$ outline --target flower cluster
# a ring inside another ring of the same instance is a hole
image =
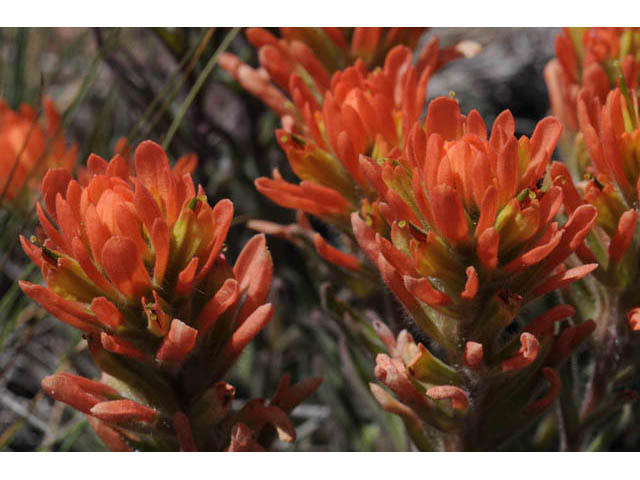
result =
[[[496,118],[490,136],[478,112],[463,116],[455,99],[443,97],[431,101],[423,124],[414,125],[402,154],[378,160],[365,159],[367,177],[379,195],[379,208],[390,227],[389,239],[373,229],[366,213],[352,213],[352,227],[358,243],[415,322],[444,350],[450,365],[464,365],[477,372],[462,375],[420,347],[421,355],[416,357],[416,346],[401,354],[390,340],[386,341],[390,353],[403,359],[406,369],[386,356],[378,356],[377,376],[405,402],[409,393],[397,390],[396,378],[412,371],[414,362],[425,363],[424,369],[440,374],[414,380],[427,383],[425,388],[446,387],[447,395],[436,389],[439,401],[450,394],[462,411],[469,404],[484,411],[482,419],[494,418],[485,410],[507,394],[498,387],[478,392],[474,386],[479,375],[487,387],[502,376],[511,380],[501,386],[534,393],[532,373],[560,361],[593,330],[594,322],[586,322],[554,334],[554,322],[572,315],[554,310],[522,327],[504,343],[504,329],[513,325],[521,306],[549,292],[561,288],[593,271],[598,264],[585,264],[568,270],[563,262],[582,245],[596,219],[596,208],[581,204],[561,226],[554,218],[563,204],[563,191],[547,173],[548,162],[562,131],[558,121],[550,117],[539,122],[531,139],[514,137],[515,121],[507,110]],[[529,397],[523,396],[509,408],[521,411]],[[557,382],[556,374],[544,369],[545,375]],[[444,428],[436,418],[429,419],[432,426]],[[463,421],[466,432],[474,429]]]
[[[515,120],[508,110],[497,116],[490,133],[477,110],[462,116],[457,100],[445,96],[431,101],[422,120],[428,80],[439,64],[435,59],[428,64],[412,64],[410,50],[398,45],[387,54],[383,67],[368,72],[363,61],[334,74],[324,94],[310,89],[303,78],[284,68],[295,108],[289,107],[277,136],[293,171],[303,181],[298,185],[286,182],[276,170],[273,178],[256,179],[256,188],[277,204],[315,215],[352,237],[421,330],[434,342],[432,352],[404,331],[397,339],[383,324],[375,326],[389,353],[377,355],[376,377],[396,395],[395,399],[377,385],[370,388],[385,409],[402,415],[417,446],[442,449],[441,437],[432,432],[450,433],[460,448],[493,448],[551,403],[560,390],[560,377],[554,369],[595,329],[593,321],[559,323],[576,313],[569,305],[560,305],[527,322],[520,318],[521,307],[548,293],[563,288],[598,268],[595,260],[569,269],[566,262],[575,251],[587,251],[583,243],[596,221],[597,209],[586,203],[567,210],[565,222],[558,221],[567,193],[563,177],[549,172],[550,159],[562,132],[562,124],[552,116],[540,121],[531,137],[515,138]],[[320,256],[351,271],[362,269],[361,256],[337,250],[315,234],[314,242]],[[552,387],[542,399],[535,400],[545,378]],[[490,426],[493,434],[483,439],[476,435]],[[509,410],[508,420],[497,420]]]
[[[223,199],[211,208],[201,187],[196,190],[190,174],[196,164],[193,156],[183,157],[171,171],[165,151],[150,140],[139,145],[134,154],[136,176],[131,176],[126,159],[117,154],[109,163],[94,154],[89,158],[86,184],[80,184],[64,169],[51,169],[42,182],[43,205],[36,205],[42,231],[30,241],[22,237],[22,247],[41,270],[47,286],[21,282],[22,289],[57,318],[84,331],[91,354],[103,373],[102,383],[63,373],[43,379],[43,387],[50,395],[89,415],[93,426],[107,445],[114,449],[154,449],[255,450],[272,426],[284,441],[292,441],[296,433],[286,413],[319,385],[316,379],[291,387],[286,377],[271,402],[252,400],[236,413],[230,408],[235,389],[222,379],[248,343],[270,321],[274,308],[266,301],[272,277],[272,263],[263,234],[252,237],[232,267],[224,257],[224,242],[233,217],[233,203]]]
[[[585,204],[593,205],[598,210],[597,229],[590,233],[587,243],[578,253],[583,261],[599,263],[601,267],[597,273],[598,280],[622,290],[631,286],[637,274],[638,245],[633,240],[638,214],[638,184],[640,169],[636,153],[640,147],[640,131],[637,119],[637,102],[635,94],[625,99],[620,89],[615,89],[608,94],[604,105],[584,94],[579,97],[578,103],[580,128],[590,162],[585,178],[575,186],[565,165],[557,162],[552,165],[551,172],[563,189],[566,209],[571,212]]]
[[[556,57],[545,68],[544,76],[548,87],[553,114],[560,119],[568,132],[576,132],[578,128],[578,97],[579,93],[583,88],[603,104],[610,89],[616,86],[622,78],[628,89],[637,90],[640,73],[638,55],[640,48],[640,31],[636,28],[611,28],[595,27],[593,28],[565,28],[560,36],[556,37]]]
[[[297,180],[287,181],[279,171],[255,181],[256,190],[281,207],[298,210],[298,224],[282,225],[254,219],[252,227],[263,232],[248,241],[233,264],[227,261],[225,243],[235,209],[226,198],[211,208],[202,187],[195,188],[191,175],[198,161],[193,154],[180,158],[172,169],[163,148],[147,140],[132,153],[124,140],[109,163],[93,154],[74,180],[70,172],[75,151],[65,150],[53,106],[45,101],[48,124],[46,133],[26,109],[19,115],[0,104],[0,141],[11,162],[0,162],[6,199],[16,198],[22,183],[52,167],[42,181],[42,203],[36,205],[40,226],[31,240],[20,237],[25,252],[41,270],[46,285],[20,282],[22,290],[60,320],[83,331],[91,354],[103,374],[100,381],[60,372],[42,380],[48,394],[86,414],[92,427],[111,449],[254,451],[265,449],[274,437],[290,443],[296,434],[288,413],[319,386],[319,378],[292,385],[285,374],[271,400],[253,399],[234,409],[235,387],[223,380],[246,346],[270,321],[274,309],[267,301],[274,270],[264,233],[277,235],[314,250],[345,279],[340,302],[328,288],[323,291],[324,306],[343,320],[345,336],[372,353],[368,375],[356,370],[382,408],[401,417],[415,446],[422,450],[487,450],[499,448],[539,420],[559,397],[558,431],[565,449],[584,447],[595,424],[617,412],[627,376],[634,373],[640,317],[638,214],[640,210],[640,29],[628,28],[565,28],[556,40],[556,56],[544,69],[554,116],[539,120],[531,136],[516,136],[516,121],[508,109],[496,117],[490,130],[476,109],[464,115],[454,94],[426,102],[428,82],[450,60],[475,53],[468,43],[442,49],[434,36],[416,53],[423,28],[328,28],[247,29],[247,39],[257,50],[260,67],[255,70],[230,52],[219,55],[220,65],[281,118],[275,135]],[[591,336],[588,374],[577,376],[563,363]],[[341,249],[333,246],[314,230],[306,214],[315,216],[340,235]],[[374,310],[384,301],[389,321],[369,321],[347,302],[357,296],[357,305]],[[561,139],[567,162],[550,161]],[[406,317],[393,319],[393,297]],[[339,350],[346,359],[351,348]]]
[[[637,267],[639,246],[634,238],[637,224],[640,172],[637,153],[640,148],[640,129],[638,125],[638,105],[640,30],[633,28],[591,28],[570,30],[566,28],[556,40],[557,59],[552,60],[547,67],[547,78],[552,106],[568,127],[578,133],[566,165],[556,162],[550,171],[565,191],[565,208],[570,212],[585,204],[592,205],[598,209],[597,228],[587,237],[587,245],[578,252],[583,262],[596,262],[601,266],[595,273],[600,283],[619,292],[625,292],[634,284],[638,274]],[[628,295],[621,307],[624,311],[640,301],[636,295]],[[602,332],[606,332],[608,322],[602,322]]]
[[[46,122],[45,127],[40,124],[37,113],[29,105],[22,105],[18,111],[14,111],[7,105],[5,101],[0,99],[0,200],[15,201],[23,191],[28,194],[38,190],[42,177],[49,168],[63,168],[71,172],[75,162],[76,152],[76,147],[69,148],[65,146],[64,134],[60,128],[60,117],[51,99],[45,98],[43,102],[43,106]]]
[[[368,69],[381,65],[387,53],[397,45],[404,45],[414,51],[421,36],[428,29],[399,27],[388,28],[380,27],[362,27],[348,28],[326,27],[280,27],[280,39],[262,28],[247,28],[247,38],[258,51],[260,62],[276,82],[286,89],[289,76],[301,66],[310,73],[320,70],[316,65],[321,65],[325,72],[330,74],[353,65],[357,60],[363,61]]]
[[[468,341],[465,347],[462,366],[448,364],[437,358],[421,343],[416,343],[412,335],[403,329],[397,337],[381,322],[374,322],[374,328],[387,348],[388,354],[379,354],[376,359],[375,375],[394,395],[375,383],[370,383],[371,392],[384,409],[401,417],[414,444],[421,450],[492,450],[526,426],[530,424],[556,400],[562,387],[560,376],[555,367],[565,359],[590,332],[590,325],[566,329],[561,334],[554,336],[554,323],[574,315],[575,311],[568,305],[560,305],[529,322],[517,342],[515,338],[507,342],[501,355],[505,359],[493,365],[487,364],[484,359],[482,344]],[[550,386],[538,397],[542,383],[542,376]]]
[[[298,209],[325,218],[331,223],[345,221],[351,212],[361,207],[363,201],[374,198],[374,193],[360,164],[360,155],[370,155],[378,160],[402,148],[402,142],[410,127],[418,119],[424,106],[427,85],[432,68],[419,69],[411,64],[411,51],[403,47],[396,47],[387,57],[384,66],[371,73],[366,72],[363,61],[336,74],[332,78],[330,86],[319,103],[299,77],[293,77],[292,84],[296,84],[293,94],[296,110],[302,117],[302,128],[286,127],[276,132],[277,138],[286,155],[292,169],[302,181],[299,185],[287,183],[276,170],[273,179],[262,178],[256,179],[256,189],[283,207]]]
[[[297,91],[310,92],[320,104],[325,94],[333,85],[332,75],[358,65],[364,71],[370,71],[384,64],[389,53],[400,45],[413,52],[425,28],[378,28],[360,27],[345,29],[328,27],[324,28],[280,28],[281,39],[262,28],[247,28],[247,38],[258,50],[260,69],[251,68],[230,52],[221,55],[219,62],[243,87],[260,99],[281,117],[288,117],[283,121],[288,124],[300,120],[303,112],[297,111],[291,100],[296,101]],[[438,37],[430,38],[418,55],[416,66],[422,72],[428,65],[434,72],[450,61],[461,56],[472,56],[478,51],[478,45],[472,42],[463,42],[446,48],[440,49]]]
[[[587,295],[569,291],[571,299],[581,312],[593,316],[597,326],[593,338],[592,354],[595,365],[589,377],[587,392],[581,402],[580,421],[586,424],[604,408],[606,396],[622,386],[616,376],[622,371],[635,371],[632,331],[640,330],[637,319],[637,307],[640,297],[637,287],[639,246],[636,233],[637,229],[640,170],[638,159],[640,132],[638,125],[638,105],[640,30],[633,28],[588,28],[584,29],[566,29],[556,40],[556,58],[549,63],[545,71],[552,107],[574,138],[569,138],[565,165],[556,161],[551,167],[551,178],[564,190],[564,208],[569,215],[588,204],[598,210],[596,223],[576,253],[582,262],[599,264],[599,268],[594,271],[595,280],[582,286]]]

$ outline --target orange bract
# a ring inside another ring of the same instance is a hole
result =
[[[544,74],[548,89],[553,112],[562,122],[569,132],[576,132],[578,128],[578,94],[583,88],[603,104],[608,92],[617,85],[622,77],[630,90],[637,90],[640,71],[640,64],[637,59],[637,55],[640,50],[640,31],[636,28],[595,28],[566,28],[556,39],[556,57],[545,68]]]
[[[34,110],[26,105],[22,105],[17,112],[12,110],[4,101],[0,99],[0,195],[11,202],[25,187],[33,191],[38,188],[43,175],[49,168],[63,168],[71,172],[75,162],[76,152],[76,147],[66,149],[64,135],[60,128],[60,117],[51,100],[45,97],[43,106],[46,122],[45,128],[41,125]]]
[[[118,154],[109,163],[93,154],[89,159],[85,185],[78,184],[65,169],[49,170],[42,183],[43,205],[37,205],[42,231],[33,242],[21,238],[24,249],[42,271],[47,287],[21,281],[21,288],[60,320],[85,331],[94,360],[110,376],[118,378],[136,393],[135,399],[95,382],[71,376],[45,378],[44,387],[51,395],[97,418],[96,430],[114,446],[150,441],[128,430],[123,424],[140,422],[161,430],[163,424],[174,424],[181,449],[193,447],[187,424],[211,413],[206,409],[181,411],[186,402],[221,402],[212,390],[247,345],[272,317],[272,306],[265,303],[269,291],[273,266],[263,235],[257,235],[243,248],[234,267],[228,264],[222,250],[233,215],[233,203],[224,199],[211,208],[201,187],[196,190],[190,174],[195,164],[192,157],[184,157],[171,171],[166,153],[156,144],[146,140],[134,151],[135,176],[129,176],[129,164]],[[201,449],[224,449],[229,439],[228,434],[214,438],[196,433],[195,441]],[[278,407],[265,405],[263,401],[251,407],[262,423],[274,421],[287,413],[272,413]],[[214,424],[226,417],[227,408]],[[118,442],[113,431],[122,435]],[[178,448],[170,443],[165,448]]]
[[[516,313],[508,304],[529,300],[565,283],[562,279],[578,279],[596,267],[591,265],[567,272],[557,270],[565,259],[581,244],[595,220],[596,210],[587,205],[577,208],[562,227],[554,219],[563,201],[563,189],[544,178],[550,157],[562,130],[558,121],[550,117],[539,123],[531,139],[524,136],[517,140],[513,135],[515,122],[507,110],[496,118],[490,137],[478,113],[474,110],[465,118],[454,99],[442,97],[431,102],[423,126],[415,124],[401,155],[380,161],[365,158],[361,161],[378,193],[381,211],[391,227],[390,241],[366,225],[367,213],[351,215],[354,233],[363,250],[380,269],[383,277],[409,310],[422,317],[420,304],[425,303],[445,315],[457,317],[477,298],[486,298],[486,287],[496,281],[492,294],[509,319]],[[435,332],[430,320],[423,318],[424,328]],[[500,294],[501,283],[509,285],[509,293]]]
[[[398,154],[411,127],[418,119],[424,105],[427,84],[434,65],[427,65],[421,69],[411,64],[411,51],[398,45],[387,56],[383,67],[369,74],[361,60],[352,67],[336,73],[320,102],[299,77],[293,76],[291,80],[293,101],[301,121],[293,124],[290,129],[279,130],[276,134],[293,170],[303,181],[299,187],[284,182],[276,172],[273,179],[262,178],[255,181],[258,189],[279,205],[289,208],[298,208],[306,212],[321,216],[346,216],[352,211],[359,208],[363,199],[375,199],[375,194],[359,159],[360,155],[373,155],[375,159]],[[319,190],[327,193],[319,196]]]

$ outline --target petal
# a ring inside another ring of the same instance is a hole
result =
[[[479,236],[477,244],[477,254],[483,266],[489,270],[497,269],[498,261],[498,251],[500,236],[496,229],[490,226]]]
[[[557,246],[560,242],[565,231],[559,230],[547,242],[541,245],[537,245],[507,264],[504,268],[505,271],[510,272],[519,271],[536,264],[545,259]]]
[[[547,311],[534,319],[525,327],[524,331],[532,334],[537,337],[541,337],[546,334],[553,333],[554,324],[560,320],[574,316],[576,313],[575,309],[570,305],[562,304],[564,305],[559,305]]]
[[[530,148],[531,154],[531,158],[523,179],[526,184],[523,187],[531,186],[531,182],[536,182],[543,174],[562,132],[562,124],[555,118],[550,116],[545,118],[538,123],[531,138]],[[530,172],[531,178],[527,180],[526,176]]]
[[[89,424],[101,440],[112,452],[132,452],[134,451],[126,442],[117,430],[109,426],[104,422],[90,415],[87,418]]]
[[[508,372],[525,368],[535,361],[540,350],[540,345],[535,335],[528,332],[523,332],[520,337],[521,347],[515,356],[501,363],[502,372]]]
[[[80,386],[76,380],[76,376],[59,374],[45,377],[42,381],[42,388],[47,394],[57,400],[67,404],[79,411],[88,414],[91,408],[103,400],[103,396],[91,391],[88,391]]]
[[[448,241],[455,244],[465,241],[468,235],[468,226],[462,202],[459,195],[454,189],[447,185],[437,185],[431,193],[431,198],[434,220],[439,231]]]
[[[170,329],[161,346],[156,355],[156,359],[162,363],[181,364],[193,349],[197,340],[198,331],[177,319],[173,319]]]
[[[440,386],[435,386],[426,390],[426,395],[434,399],[438,400],[451,399],[453,408],[463,410],[467,408],[469,403],[469,400],[466,392],[459,387],[451,385],[444,385]]]
[[[476,271],[473,266],[469,266],[466,270],[467,279],[464,290],[460,295],[462,299],[467,300],[473,300],[477,294],[478,288],[478,276]]]
[[[514,137],[510,137],[506,144],[499,153],[497,167],[497,175],[499,194],[499,205],[503,206],[515,195],[518,187],[519,173],[518,143]]]
[[[173,415],[172,423],[176,433],[180,447],[180,451],[185,452],[193,452],[197,451],[190,424],[188,417],[183,412],[179,411]]]
[[[478,136],[483,139],[487,139],[487,129],[485,124],[481,116],[477,110],[473,109],[468,113],[466,120],[466,133],[470,133]]]
[[[463,360],[465,365],[473,369],[479,368],[482,366],[483,356],[483,349],[482,344],[472,341],[468,341],[465,345]]]
[[[134,422],[153,423],[157,416],[157,411],[149,407],[144,406],[132,400],[125,399],[115,400],[102,402],[97,404],[90,409],[90,413],[101,420],[109,423],[128,422]]]
[[[327,243],[320,234],[316,233],[313,238],[314,245],[319,255],[328,262],[352,271],[359,271],[361,268],[361,264],[358,258],[354,256],[341,251]]]
[[[353,212],[351,215],[351,223],[354,234],[358,243],[366,255],[374,264],[377,262],[377,258],[380,251],[380,248],[376,240],[375,233],[360,216],[359,212]]]
[[[438,97],[430,102],[427,112],[425,121],[427,137],[434,133],[439,134],[445,140],[456,140],[462,135],[462,122],[463,118],[460,112],[460,108],[458,103],[455,99],[448,97]]]
[[[118,177],[124,180],[127,180],[129,172],[129,166],[127,161],[121,154],[116,154],[110,161],[106,169],[106,175],[110,177]],[[118,152],[118,147],[116,147],[116,152]]]
[[[134,153],[134,159],[136,170],[137,179],[145,186],[154,193],[158,194],[162,198],[167,200],[169,192],[169,187],[164,173],[170,171],[168,158],[161,146],[154,142],[148,140],[139,144]]]
[[[420,278],[415,278],[408,276],[403,276],[404,285],[409,293],[421,301],[433,307],[450,305],[452,301],[447,295],[433,287],[428,279],[424,277]]]
[[[100,341],[102,346],[105,350],[116,354],[126,356],[138,360],[143,361],[147,360],[147,355],[146,355],[135,347],[130,342],[102,332],[100,336]]]
[[[74,327],[86,332],[94,333],[98,331],[95,321],[95,317],[84,309],[82,304],[70,301],[63,298],[43,286],[20,280],[19,285],[23,292],[40,304],[50,313],[60,320]]]
[[[159,217],[155,219],[151,232],[151,241],[155,254],[154,270],[153,273],[154,281],[157,285],[161,285],[166,271],[170,252],[170,234],[168,226],[166,222],[163,218]]]
[[[224,199],[219,201],[211,211],[211,220],[214,226],[213,233],[213,241],[206,262],[198,273],[196,280],[196,284],[203,280],[220,253],[226,239],[229,228],[233,219],[234,209],[233,203],[229,199]]]
[[[628,312],[627,317],[628,324],[630,329],[635,332],[640,331],[640,308],[637,307],[632,309]]]
[[[43,199],[48,213],[55,219],[55,200],[58,193],[64,195],[68,187],[68,185],[73,179],[68,169],[58,168],[49,170],[43,178],[41,190]]]
[[[189,262],[185,268],[180,272],[178,276],[178,280],[175,287],[175,293],[182,296],[187,295],[190,291],[194,283],[195,276],[199,261],[198,257],[193,257]]]
[[[553,183],[559,186],[563,191],[563,201],[568,213],[571,215],[583,202],[578,193],[567,168],[563,163],[557,162],[553,162],[551,166],[550,172]]]
[[[103,158],[97,155],[92,153],[89,157],[87,161],[87,167],[91,176],[104,175],[106,172],[108,164]]]
[[[114,304],[104,297],[96,297],[91,304],[91,309],[97,317],[100,323],[114,330],[121,326],[125,320],[124,316],[122,314]]]
[[[273,264],[272,259],[266,244],[266,238],[264,234],[258,234],[253,237],[247,243],[241,252],[234,266],[234,274],[239,285],[239,294],[242,295],[247,291],[245,300],[238,315],[237,321],[239,326],[258,306],[263,304],[266,300],[271,286],[273,271]]]
[[[620,217],[616,231],[611,241],[609,248],[609,254],[611,261],[615,262],[621,259],[629,246],[634,234],[638,216],[638,211],[631,209],[624,212]]]
[[[142,261],[141,255],[133,241],[125,237],[115,236],[105,242],[102,252],[102,260],[105,271],[109,278],[116,288],[128,298],[137,297],[141,297],[151,288],[151,281],[148,273]]]
[[[559,289],[564,287],[575,281],[579,280],[593,271],[600,266],[596,263],[592,264],[589,264],[578,266],[550,277],[540,285],[534,289],[533,294],[534,297],[541,296],[551,291]]]
[[[199,335],[203,336],[213,325],[220,316],[232,305],[237,301],[239,292],[238,283],[235,279],[227,279],[209,302],[205,306],[199,315],[197,320],[197,324],[199,328]]]
[[[152,230],[154,223],[157,218],[161,218],[162,213],[158,204],[149,190],[146,186],[139,182],[135,182],[134,204],[137,214],[149,232]]]
[[[225,356],[230,359],[234,359],[238,357],[242,351],[251,340],[266,326],[273,316],[273,307],[270,303],[261,306],[256,309],[251,314],[244,322],[232,335],[225,349]]]
[[[477,238],[487,229],[493,226],[495,221],[496,215],[498,208],[498,190],[492,185],[486,189],[482,201],[480,212],[480,216],[475,230],[474,235]]]

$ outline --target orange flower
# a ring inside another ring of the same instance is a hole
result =
[[[359,161],[360,154],[372,155],[376,159],[399,152],[405,136],[422,111],[431,67],[421,71],[411,64],[411,52],[403,47],[396,47],[387,57],[383,68],[368,74],[362,62],[335,74],[321,104],[311,94],[299,77],[294,77],[293,97],[297,111],[303,116],[302,129],[278,130],[276,134],[293,170],[304,181],[298,186],[287,183],[276,172],[273,179],[261,178],[255,181],[257,189],[279,205],[289,208],[297,208],[314,215],[346,217],[351,211],[360,208],[363,198],[375,199],[375,194],[366,178]]]
[[[540,121],[531,139],[524,136],[517,140],[514,136],[515,122],[510,112],[505,111],[495,120],[490,137],[479,114],[475,110],[463,117],[455,100],[441,96],[430,103],[424,123],[415,125],[400,156],[375,161],[367,158],[361,162],[371,184],[375,186],[380,199],[380,211],[391,227],[390,241],[367,225],[370,221],[366,213],[352,215],[353,232],[363,250],[380,271],[385,281],[423,329],[444,346],[456,350],[460,336],[479,343],[486,348],[515,317],[521,304],[575,281],[592,271],[598,265],[590,264],[566,270],[562,262],[582,244],[595,220],[596,209],[585,204],[577,208],[562,227],[554,220],[563,200],[563,190],[546,175],[549,160],[561,132],[560,122],[550,117]]]
[[[403,45],[412,50],[416,47],[420,38],[427,28],[415,28],[395,27],[391,28],[373,27],[340,28],[332,27],[286,27],[279,29],[282,39],[278,38],[262,28],[247,28],[247,37],[252,45],[257,49],[261,64],[269,73],[276,83],[287,89],[289,77],[296,68],[304,67],[313,77],[317,71],[328,87],[329,75],[353,65],[357,60],[363,61],[367,70],[382,65],[388,52],[398,45]],[[429,44],[422,50],[422,56],[426,57],[438,50],[438,37],[432,37]],[[443,62],[460,55],[454,48],[447,50],[447,58],[442,58]]]
[[[11,110],[5,101],[0,99],[0,200],[13,201],[25,187],[30,191],[37,190],[43,175],[49,168],[63,168],[71,172],[75,162],[76,146],[66,149],[64,135],[60,128],[60,117],[49,97],[43,100],[43,107],[46,120],[46,127],[41,126],[38,120],[36,112],[28,105],[22,105],[18,112]]]
[[[577,100],[579,91],[584,88],[602,103],[604,103],[607,93],[619,83],[619,77],[623,77],[629,89],[636,90],[638,86],[640,66],[636,56],[640,50],[640,31],[636,28],[566,28],[556,39],[556,58],[549,62],[544,73],[553,112],[562,122],[567,130],[574,133],[578,130],[578,121]]]
[[[598,210],[597,227],[587,238],[587,244],[577,252],[584,262],[598,262],[601,267],[597,273],[598,279],[605,284],[624,289],[634,284],[635,266],[640,246],[634,240],[638,216],[637,203],[640,196],[640,164],[637,159],[640,148],[640,127],[638,123],[638,102],[635,92],[627,92],[626,96],[621,89],[614,89],[607,95],[605,103],[601,106],[598,98],[583,89],[578,97],[578,116],[580,129],[587,155],[591,162],[585,174],[585,180],[573,185],[567,166],[555,162],[551,168],[551,175],[565,191],[564,201],[567,211],[571,212],[585,204],[592,204]]]
[[[245,88],[258,97],[281,117],[283,127],[275,133],[293,170],[302,181],[298,184],[288,183],[276,169],[272,178],[256,179],[256,188],[280,206],[297,209],[320,217],[344,231],[350,232],[348,213],[361,207],[376,215],[378,225],[384,221],[377,213],[376,195],[360,166],[359,156],[364,153],[375,158],[397,154],[411,125],[421,115],[429,76],[450,60],[462,55],[473,56],[478,47],[465,42],[441,51],[436,36],[427,43],[413,66],[411,50],[420,34],[421,29],[404,29],[356,28],[351,35],[346,29],[286,28],[281,30],[283,38],[279,39],[263,29],[247,29],[247,37],[259,50],[260,70],[252,69],[232,54],[223,54],[219,62]],[[352,255],[328,249],[328,243],[315,239],[314,243],[322,257],[344,269],[360,270],[360,261]],[[383,63],[383,67],[367,72],[369,67]]]
[[[159,445],[159,449],[191,449],[192,437],[199,449],[224,449],[229,443],[231,425],[226,426],[226,434],[215,437],[200,428],[204,423],[212,427],[234,418],[229,412],[233,391],[219,383],[246,345],[270,320],[274,309],[266,301],[271,281],[272,263],[263,234],[251,238],[232,268],[222,252],[233,215],[233,203],[224,199],[211,208],[201,187],[195,189],[190,173],[195,165],[191,157],[184,157],[171,171],[165,151],[150,140],[139,145],[134,154],[136,176],[129,176],[129,164],[118,154],[109,163],[93,154],[87,162],[90,179],[82,186],[64,169],[51,169],[42,182],[43,205],[37,205],[42,231],[32,242],[21,239],[25,251],[41,269],[47,287],[21,281],[22,289],[60,320],[84,331],[96,363],[108,375],[126,384],[133,394],[77,377],[57,375],[44,380],[43,386],[51,395],[100,420],[93,426],[115,445]],[[286,413],[263,402],[252,406],[255,423],[281,422]],[[133,422],[143,424],[146,436],[126,427]],[[290,425],[283,429],[285,439],[292,440]],[[175,436],[167,435],[166,426],[173,424]],[[237,421],[247,424],[241,414]]]
[[[414,50],[425,28],[388,28],[372,27],[338,28],[314,28],[280,28],[281,39],[261,28],[249,28],[246,33],[249,40],[257,49],[261,67],[258,71],[246,65],[233,54],[225,53],[221,55],[219,63],[245,88],[281,116],[294,113],[288,100],[295,97],[295,92],[301,80],[316,97],[321,98],[331,86],[331,77],[334,73],[359,63],[368,71],[384,64],[387,54],[399,45]],[[440,49],[438,38],[432,36],[418,55],[417,68],[422,71],[429,64],[434,71],[457,57],[474,55],[479,47],[471,42],[464,42],[445,49]]]

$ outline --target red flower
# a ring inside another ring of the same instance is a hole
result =
[[[143,445],[159,440],[161,449],[190,447],[189,420],[198,426],[202,415],[208,419],[220,401],[218,383],[253,337],[269,322],[274,309],[266,301],[271,281],[272,263],[263,234],[251,238],[232,268],[221,251],[233,216],[233,203],[224,199],[211,208],[201,187],[196,192],[190,173],[195,163],[186,157],[171,171],[167,156],[158,144],[148,141],[139,145],[134,154],[136,176],[130,176],[127,161],[118,154],[109,163],[93,154],[88,161],[89,183],[81,185],[65,170],[53,169],[43,178],[42,190],[44,207],[37,205],[42,231],[33,243],[21,238],[24,249],[42,271],[46,287],[21,281],[21,288],[56,317],[86,332],[92,355],[99,367],[128,386],[136,397],[87,380],[58,375],[44,380],[44,388],[53,396],[102,421],[93,424],[114,444]],[[212,437],[193,431],[198,449],[225,449],[229,436]],[[148,437],[128,430],[128,423],[144,423]],[[274,407],[264,407],[263,420],[270,421]],[[176,437],[161,432],[173,421]],[[202,409],[181,411],[193,402],[202,404]],[[226,417],[225,411],[218,418],[206,420],[216,425]],[[114,440],[114,431],[122,435]]]

